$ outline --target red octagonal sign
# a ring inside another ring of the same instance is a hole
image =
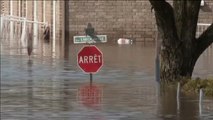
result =
[[[95,46],[93,45],[88,45],[90,46],[85,46],[80,50],[78,54],[77,61],[79,66],[84,72],[89,73],[94,73],[98,72],[98,70],[102,67],[103,63],[103,55],[101,51]]]

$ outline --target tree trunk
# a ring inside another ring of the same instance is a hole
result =
[[[202,53],[213,41],[213,24],[197,39],[195,37],[198,18],[200,6],[200,1],[184,0],[176,0],[172,3],[174,3],[174,8],[168,3],[164,0],[150,0],[150,2],[155,11],[156,22],[158,27],[158,31],[162,40],[161,53],[161,81],[166,83],[181,80],[181,78],[186,77],[191,78],[192,74],[195,64],[197,60]]]
[[[161,80],[164,82],[172,82],[178,80],[179,80],[184,77],[186,77],[190,78],[192,74],[195,64],[197,59],[194,58],[192,54],[192,52],[188,51],[184,51],[184,47],[182,46],[181,46],[177,48],[179,49],[174,50],[173,48],[168,48],[168,47],[161,51]]]

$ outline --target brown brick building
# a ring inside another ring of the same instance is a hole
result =
[[[152,13],[150,2],[147,0],[72,0],[68,2],[69,7],[69,11],[67,10],[69,17],[68,16],[69,28],[69,32],[71,36],[70,38],[74,35],[84,35],[84,29],[89,21],[94,26],[98,34],[106,34],[108,37],[108,41],[112,42],[122,37],[126,38],[130,38],[137,41],[154,41],[155,37],[156,29],[154,14],[154,10]],[[199,18],[199,22],[204,23],[213,23],[213,4],[212,0],[205,0],[205,5],[201,7],[200,15]]]
[[[27,19],[34,20],[37,14],[36,20],[42,22],[48,22],[51,26],[51,39],[55,38],[52,47],[55,47],[56,50],[60,49],[59,54],[63,50],[63,45],[68,41],[73,42],[73,36],[78,35],[85,35],[84,29],[88,23],[92,23],[97,33],[107,35],[108,39],[108,42],[113,42],[122,37],[132,39],[138,41],[154,41],[156,32],[156,28],[154,15],[154,11],[151,11],[151,6],[148,0],[72,0],[66,1],[60,0],[35,0],[0,0],[1,8],[1,14],[5,14],[10,15],[11,11],[14,16],[26,17]],[[209,24],[213,22],[213,4],[212,0],[205,0],[205,5],[201,7],[199,18],[199,23],[209,23]],[[63,37],[66,32],[66,40]],[[40,30],[39,32],[41,35],[43,31]],[[11,4],[12,6],[12,12],[11,9]],[[35,9],[37,12],[35,13]],[[58,46],[62,46],[61,48]]]

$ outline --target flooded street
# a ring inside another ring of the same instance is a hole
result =
[[[102,52],[104,56],[104,64],[100,71],[93,76],[93,94],[87,95],[89,94],[86,87],[89,85],[89,75],[81,71],[77,64],[77,53],[84,46],[70,44],[69,49],[66,53],[65,59],[59,58],[54,58],[49,55],[41,57],[38,55],[34,54],[31,60],[29,60],[27,54],[14,52],[15,54],[11,53],[10,50],[1,51],[1,116],[2,120],[176,120],[213,120],[213,98],[204,97],[202,109],[199,109],[198,100],[199,97],[194,95],[188,96],[180,93],[180,102],[177,104],[176,93],[176,89],[167,89],[160,91],[157,83],[155,80],[154,66],[155,56],[155,48],[154,44],[145,44],[140,42],[130,45],[104,44],[97,44],[97,46]],[[213,48],[209,48],[199,59],[195,67],[193,77],[209,78],[213,78]]]

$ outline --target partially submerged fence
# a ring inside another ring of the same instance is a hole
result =
[[[1,22],[0,33],[1,44],[3,44],[9,47],[10,48],[26,48],[27,44],[27,40],[29,32],[30,33],[32,33],[33,37],[33,46],[34,48],[38,48],[38,45],[39,39],[40,41],[43,36],[44,26],[47,25],[47,24],[43,22],[33,21],[27,19],[23,17],[12,16],[8,15],[1,15],[0,18]]]

